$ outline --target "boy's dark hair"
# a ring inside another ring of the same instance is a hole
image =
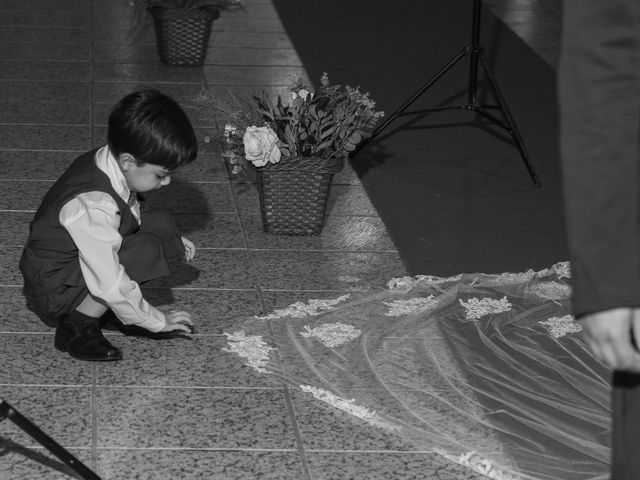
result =
[[[186,114],[176,101],[155,89],[148,88],[128,94],[113,107],[109,116],[107,138],[108,146],[115,157],[125,152],[133,155],[138,163],[149,163],[161,166],[171,171],[194,160],[197,154],[198,144],[194,130]]]

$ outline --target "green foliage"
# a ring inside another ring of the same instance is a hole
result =
[[[244,171],[247,162],[244,157],[242,137],[247,127],[254,126],[269,127],[278,136],[278,145],[284,161],[289,157],[346,158],[355,150],[358,144],[371,135],[377,122],[385,113],[375,110],[375,103],[368,93],[361,92],[359,87],[330,85],[326,72],[321,79],[321,85],[315,93],[299,79],[290,87],[291,97],[287,103],[280,96],[273,102],[264,91],[255,93],[247,100],[232,97],[229,102],[213,97],[206,91],[199,97],[205,113],[211,119],[224,125],[224,132],[220,139],[224,157],[230,159],[235,172]]]

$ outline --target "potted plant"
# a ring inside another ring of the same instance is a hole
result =
[[[219,18],[221,10],[236,8],[242,8],[241,0],[132,0],[134,11],[134,37],[145,21],[148,14],[152,15],[158,51],[161,61],[168,65],[181,66],[193,66],[202,65],[205,59],[213,21]]]
[[[245,99],[231,96],[229,100],[214,97],[204,90],[200,97],[200,104],[205,106],[205,113],[217,122],[222,156],[228,160],[233,173],[245,172],[248,167],[255,168],[264,230],[271,233],[306,235],[319,233],[324,223],[325,210],[333,175],[342,169],[345,160],[361,141],[371,135],[377,122],[385,113],[375,110],[375,102],[358,87],[331,85],[327,73],[323,73],[316,93],[299,78],[290,88],[290,99],[286,102],[279,96],[273,102],[264,91]]]

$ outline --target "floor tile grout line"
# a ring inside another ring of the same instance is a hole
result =
[[[95,143],[95,128],[94,107],[95,101],[94,76],[94,0],[91,0],[89,4],[90,13],[89,24],[90,43],[89,56],[89,104],[90,141],[89,150]],[[98,431],[99,426],[98,405],[98,394],[96,385],[98,384],[98,367],[92,363],[91,368],[92,377],[91,398],[91,408],[92,416],[91,423],[92,427],[91,442],[91,462],[93,470],[97,472],[98,460],[98,450],[97,452],[99,434]]]
[[[286,402],[289,417],[291,421],[294,434],[298,448],[298,452],[301,463],[308,480],[312,480],[313,476],[312,476],[307,457],[306,451],[300,430],[293,400],[291,397],[291,391],[289,387],[285,385],[285,390],[283,394]],[[281,363],[281,360],[277,350],[275,352],[276,358],[276,362],[280,367]]]

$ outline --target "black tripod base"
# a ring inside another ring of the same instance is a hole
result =
[[[0,421],[6,419],[10,420],[46,448],[58,458],[76,472],[83,480],[100,480],[100,477],[87,467],[74,456],[55,441],[32,422],[21,414],[14,408],[3,400],[0,403]]]
[[[480,16],[481,4],[480,0],[474,0],[472,35],[472,42],[466,46],[432,77],[415,92],[374,130],[371,136],[359,144],[353,155],[357,153],[375,138],[389,125],[400,116],[422,114],[454,109],[462,109],[474,112],[496,125],[506,130],[510,135],[521,156],[527,170],[536,187],[540,187],[541,183],[527,152],[520,132],[512,115],[495,78],[485,58],[484,51],[479,42]],[[467,102],[462,105],[437,107],[412,111],[407,111],[408,107],[413,103],[450,70],[453,66],[466,57],[470,57],[469,81],[467,88]],[[481,66],[497,101],[497,106],[492,106],[478,104],[478,67]],[[492,114],[490,109],[498,109],[501,113],[502,119]]]

